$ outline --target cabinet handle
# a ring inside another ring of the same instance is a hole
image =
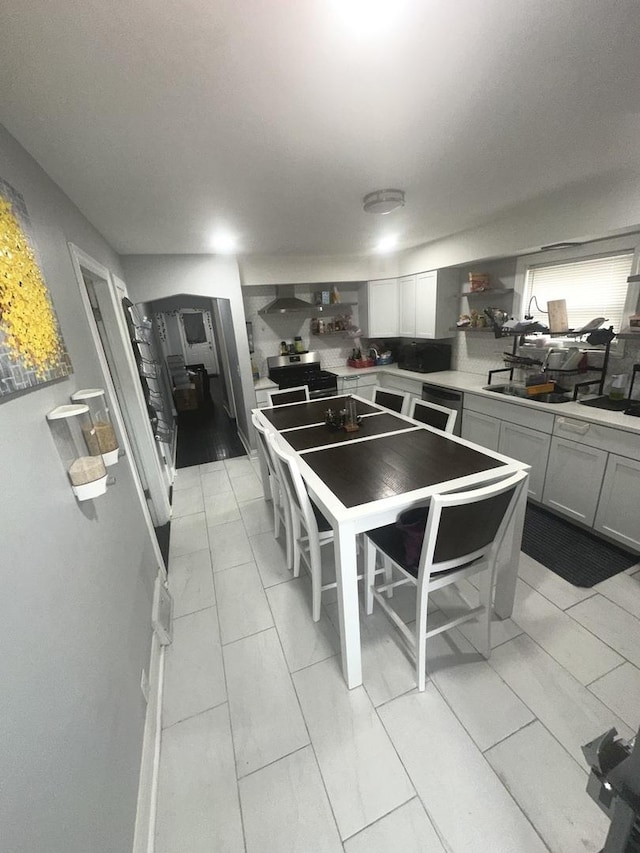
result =
[[[360,378],[359,375],[349,375],[351,376],[347,376],[343,377],[343,381],[347,382],[356,381]]]
[[[584,435],[589,431],[590,427],[589,423],[574,421],[570,421],[563,417],[558,417],[557,422],[560,429]]]

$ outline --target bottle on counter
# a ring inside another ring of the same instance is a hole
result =
[[[294,341],[294,348],[296,353],[305,353],[305,348],[301,336],[295,336]]]
[[[284,356],[288,355],[289,351],[288,345],[287,345],[286,341],[281,341],[280,346],[280,356]]]

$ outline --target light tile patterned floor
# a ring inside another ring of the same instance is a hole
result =
[[[640,574],[637,566],[591,590],[578,590],[523,554],[514,618],[495,625],[492,659],[487,663],[475,652],[473,623],[434,638],[429,651],[429,680],[424,694],[415,692],[413,670],[390,623],[378,612],[362,619],[364,686],[348,692],[339,671],[336,596],[327,595],[321,622],[311,622],[309,580],[294,580],[285,565],[282,544],[274,540],[271,507],[262,500],[257,467],[245,458],[178,471],[168,579],[175,599],[175,640],[166,653],[164,712],[156,835],[157,853],[388,853],[393,850],[421,853],[599,851],[609,823],[585,792],[587,774],[579,746],[613,725],[626,737],[640,726]],[[434,623],[459,597],[441,594],[430,611]],[[473,599],[475,588],[467,582],[458,590],[460,598]]]

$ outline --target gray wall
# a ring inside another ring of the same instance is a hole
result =
[[[0,649],[0,848],[8,853],[123,853],[131,849],[145,709],[139,685],[142,667],[149,667],[151,591],[157,568],[127,461],[121,460],[112,470],[118,481],[103,497],[79,505],[73,496],[44,415],[79,388],[103,384],[66,243],[72,241],[101,263],[120,274],[118,257],[51,180],[0,125],[0,175],[25,197],[44,271],[75,371],[71,377],[0,403]]]

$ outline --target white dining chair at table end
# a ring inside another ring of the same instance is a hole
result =
[[[429,638],[479,616],[483,626],[483,647],[479,650],[486,659],[490,656],[491,646],[490,637],[493,590],[495,582],[497,554],[527,476],[526,472],[518,472],[487,486],[469,491],[434,495],[430,499],[428,506],[420,505],[402,514],[405,524],[404,531],[394,523],[365,533],[365,607],[368,615],[372,614],[374,599],[405,638],[415,658],[418,689],[424,691],[426,679],[426,647]],[[427,630],[429,593],[484,571],[480,586],[479,605],[431,630]],[[394,588],[408,584],[416,588],[416,620],[413,633],[385,598]],[[400,575],[400,581],[387,580],[375,587],[376,558],[379,553]],[[408,538],[419,547],[419,559],[413,553],[406,557],[407,525],[412,522],[417,526]],[[421,522],[425,522],[424,535],[420,531]]]
[[[269,407],[272,407],[292,403],[309,401],[309,386],[305,385],[279,390],[273,390],[267,392]]]
[[[410,400],[408,412],[408,416],[413,419],[447,433],[453,433],[455,426],[457,415],[457,411],[444,406],[421,400],[420,398],[414,397]]]
[[[409,403],[409,394],[405,392],[401,392],[393,390],[376,385],[373,389],[372,398],[373,402],[394,412],[401,414],[406,414]]]
[[[319,621],[321,613],[321,597],[323,592],[337,587],[337,581],[322,583],[322,569],[321,548],[334,542],[334,532],[330,523],[315,504],[311,501],[299,469],[296,455],[287,448],[278,434],[274,432],[266,435],[270,443],[275,463],[279,469],[280,479],[288,495],[290,516],[292,521],[293,567],[294,577],[298,577],[302,560],[305,564],[311,577],[312,587],[312,615],[315,622]],[[386,580],[391,581],[390,568]],[[357,575],[358,579],[364,579],[363,573]],[[384,570],[374,570],[375,575]]]
[[[255,411],[252,415],[252,420],[267,467],[272,498],[274,523],[274,538],[278,538],[280,534],[280,525],[283,525],[285,532],[287,569],[293,570],[293,532],[288,497],[282,483],[279,470],[273,458],[273,452],[268,437],[268,433]]]

